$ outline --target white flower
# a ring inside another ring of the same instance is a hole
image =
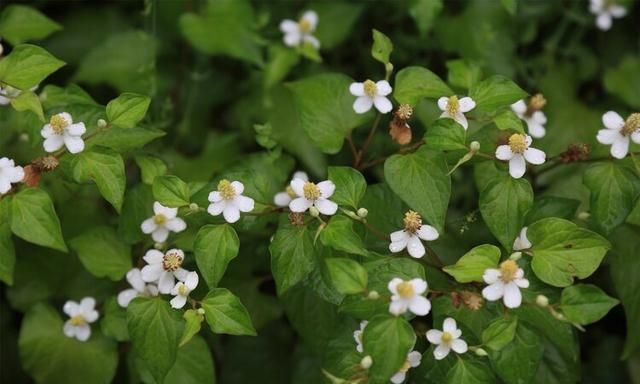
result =
[[[11,188],[11,183],[18,183],[23,180],[25,175],[23,167],[19,166],[15,166],[15,161],[6,157],[2,157],[0,160],[0,195],[7,193]]]
[[[292,47],[297,47],[304,43],[309,43],[317,49],[320,47],[320,42],[312,34],[316,29],[318,22],[318,16],[316,12],[312,11],[306,11],[298,22],[289,19],[283,20],[280,24],[280,29],[284,34],[283,40],[286,45]]]
[[[483,289],[482,294],[484,298],[490,301],[496,301],[502,298],[505,306],[509,308],[516,308],[521,305],[522,297],[520,289],[529,287],[529,281],[524,278],[524,271],[519,267],[515,261],[508,259],[500,264],[500,269],[486,269],[483,275],[483,280],[489,285]]]
[[[126,278],[132,288],[127,289],[120,292],[117,297],[117,301],[120,306],[126,308],[133,299],[141,296],[146,297],[158,295],[158,288],[153,284],[146,284],[142,277],[141,271],[137,268],[134,268],[126,273]]]
[[[527,235],[527,227],[523,227],[521,230],[520,234],[514,241],[513,246],[513,250],[515,251],[519,251],[531,248],[532,246],[531,242],[528,240]]]
[[[530,136],[534,138],[543,138],[546,133],[545,125],[547,121],[546,115],[541,110],[531,110],[523,100],[520,100],[510,106],[513,111],[520,119],[524,120],[527,125],[527,130]]]
[[[277,193],[274,198],[274,202],[277,206],[282,207],[287,207],[293,198],[297,197],[291,186],[287,186],[286,190],[282,192]],[[300,179],[306,182],[309,180],[308,176],[305,172],[299,171],[295,172],[291,180]]]
[[[314,206],[321,213],[325,215],[334,215],[337,211],[338,205],[329,199],[333,194],[335,190],[335,184],[329,180],[321,182],[317,184],[297,178],[291,181],[290,186],[297,197],[290,202],[289,207],[292,212],[306,212],[310,207]]]
[[[19,96],[22,92],[21,90],[13,87],[9,85],[0,86],[0,105],[4,106],[10,104],[11,100]],[[36,85],[29,90],[35,91],[39,85]],[[0,56],[2,53],[2,46],[0,43]]]
[[[157,282],[159,293],[166,294],[170,293],[175,284],[174,277],[181,281],[184,281],[188,272],[181,267],[184,259],[184,252],[179,249],[171,249],[164,253],[154,249],[148,250],[143,259],[149,264],[142,268],[141,273],[142,279],[146,282]]]
[[[357,352],[362,353],[363,351],[362,335],[369,321],[363,320],[360,323],[360,328],[357,330],[353,332],[353,337],[356,343],[356,348]]]
[[[185,280],[177,283],[171,290],[171,294],[175,296],[170,302],[172,307],[178,309],[182,308],[186,303],[189,294],[197,287],[199,280],[198,276],[196,272],[189,272],[186,276]]]
[[[44,125],[41,131],[41,135],[45,140],[43,145],[46,152],[54,152],[65,146],[71,154],[83,152],[85,145],[81,136],[87,131],[83,122],[73,124],[71,114],[64,112],[51,116],[49,124]]]
[[[461,125],[466,130],[468,127],[468,123],[464,113],[468,112],[476,107],[475,101],[469,97],[464,97],[459,99],[454,95],[449,97],[440,97],[437,102],[439,109],[443,111],[439,118],[448,118],[452,119]]]
[[[522,177],[526,170],[526,162],[536,165],[544,164],[546,156],[543,151],[530,147],[532,140],[530,136],[517,133],[510,136],[509,139],[508,145],[501,145],[496,148],[496,157],[500,160],[509,161],[509,172],[512,177],[517,179]]]
[[[79,303],[72,301],[67,301],[63,307],[63,311],[71,318],[64,323],[63,331],[66,336],[72,338],[74,337],[80,341],[84,341],[88,340],[91,334],[91,329],[89,324],[95,322],[99,316],[98,312],[94,309],[96,303],[94,298],[90,297],[85,297]]]
[[[617,113],[613,111],[608,111],[601,118],[606,129],[599,130],[597,137],[599,143],[611,146],[610,154],[615,158],[620,159],[625,158],[629,151],[630,139],[636,143],[640,144],[640,113],[634,113],[629,116],[626,121]]]
[[[464,340],[460,339],[462,333],[461,330],[457,329],[457,325],[455,319],[448,317],[443,321],[443,331],[434,329],[427,331],[426,336],[428,340],[431,344],[437,345],[433,353],[436,360],[442,360],[449,354],[451,350],[459,354],[467,352],[468,348],[467,344]]]
[[[146,234],[151,234],[152,239],[156,242],[163,242],[167,240],[170,231],[173,232],[180,232],[186,229],[186,223],[181,218],[177,217],[178,209],[165,207],[158,202],[154,202],[153,206],[154,216],[150,217],[142,222],[141,227],[142,232]]]
[[[373,106],[381,113],[385,114],[391,111],[393,107],[391,101],[386,96],[392,93],[392,88],[387,80],[383,80],[376,82],[371,80],[367,80],[361,83],[355,82],[350,85],[349,90],[351,94],[357,97],[353,105],[353,108],[356,113],[361,114],[368,112]]]
[[[407,356],[407,358],[400,370],[391,377],[391,382],[395,384],[400,384],[405,380],[407,371],[412,367],[416,367],[420,365],[422,356],[420,352],[416,351],[411,351]]]
[[[627,10],[622,6],[615,3],[617,2],[610,0],[590,0],[590,12],[596,16],[596,24],[599,29],[605,31],[609,30],[612,25],[612,18],[622,18],[627,14]]]
[[[396,316],[404,313],[408,310],[417,315],[422,316],[427,315],[431,308],[431,302],[425,297],[421,295],[427,291],[427,282],[418,278],[407,281],[397,278],[393,278],[388,285],[388,289],[392,294],[389,312]]]
[[[236,223],[240,218],[240,212],[251,212],[254,208],[254,200],[248,197],[242,195],[244,189],[244,185],[238,181],[229,182],[228,180],[224,179],[218,183],[217,191],[210,192],[208,199],[211,203],[208,207],[208,211],[212,216],[218,216],[221,212],[228,223]]]
[[[422,220],[419,214],[411,210],[405,213],[404,223],[405,229],[393,232],[390,236],[391,242],[388,249],[393,253],[397,253],[407,248],[408,253],[415,258],[420,258],[424,256],[425,252],[425,247],[420,240],[431,241],[435,240],[440,236],[435,228],[426,224],[422,224]]]

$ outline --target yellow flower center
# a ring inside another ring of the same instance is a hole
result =
[[[406,212],[403,221],[405,226],[405,230],[411,233],[415,233],[418,229],[419,230],[422,224],[421,216],[416,212],[411,210]]]
[[[309,20],[305,18],[301,18],[298,23],[298,26],[299,30],[302,34],[306,34],[310,33],[312,29],[312,25],[310,21]]]
[[[163,258],[163,269],[166,271],[172,272],[178,269],[182,265],[183,259],[178,252],[172,251],[174,252],[168,252]]]
[[[306,182],[303,187],[303,191],[304,197],[308,200],[316,200],[321,196],[321,192],[317,185],[315,183],[311,182]]]
[[[221,195],[223,199],[228,200],[232,199],[236,196],[236,192],[234,188],[228,180],[224,179],[219,182],[219,183],[217,188]]]
[[[291,186],[287,186],[286,188],[286,192],[291,199],[292,197],[292,199],[296,197],[296,195]]]
[[[410,364],[409,360],[406,360],[402,366],[399,371],[405,373],[411,368],[411,362]]]
[[[51,117],[50,121],[50,125],[55,134],[60,135],[64,134],[64,129],[68,127],[68,123],[63,117],[61,114],[56,114]]]
[[[517,272],[519,268],[515,261],[509,259],[501,263],[500,266],[501,280],[504,282],[509,282],[515,279]]]
[[[76,315],[72,317],[71,316],[70,323],[71,325],[76,326],[80,326],[86,324],[86,322],[85,318],[81,315]]]
[[[514,134],[509,137],[509,145],[512,152],[517,154],[521,154],[525,152],[525,151],[528,147],[526,141],[526,136],[522,134]]]
[[[449,343],[453,340],[453,336],[448,332],[444,331],[442,335],[442,342],[445,343]]]
[[[180,284],[178,288],[178,294],[182,296],[186,296],[189,293],[187,288],[185,284]]]
[[[158,214],[153,217],[153,220],[156,225],[164,225],[168,220],[166,216],[162,214]]]
[[[622,129],[622,134],[626,136],[628,136],[640,129],[640,113],[632,113],[627,119]]]
[[[542,109],[546,104],[546,100],[542,94],[538,93],[532,97],[531,98],[529,102],[529,108],[534,111],[537,111]]]
[[[411,298],[415,295],[415,291],[412,284],[411,283],[407,281],[402,281],[404,282],[399,283],[396,288],[398,293],[401,297],[406,299]]]
[[[446,111],[451,115],[455,115],[460,111],[460,107],[459,100],[456,95],[449,97],[448,102],[446,107]]]
[[[376,85],[374,81],[367,79],[363,84],[365,96],[366,95],[370,97],[374,97],[377,93],[377,89]]]

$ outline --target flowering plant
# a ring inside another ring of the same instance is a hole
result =
[[[638,6],[634,1],[546,2],[519,0],[453,2],[441,0],[358,2],[337,0],[305,4],[243,0],[145,0],[144,5],[132,2],[59,5],[56,1],[6,5],[0,11],[0,241],[1,320],[3,364],[0,374],[6,382],[71,383],[134,382],[157,383],[449,383],[453,384],[619,382],[637,381],[640,351],[640,167],[640,57],[636,47]]]

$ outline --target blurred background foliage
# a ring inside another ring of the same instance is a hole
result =
[[[411,65],[425,66],[445,79],[452,65],[468,65],[478,69],[478,78],[494,74],[509,76],[530,94],[542,92],[547,99],[547,136],[535,143],[552,157],[577,142],[590,144],[595,154],[607,155],[609,149],[595,142],[603,111],[616,110],[623,116],[640,109],[640,6],[626,0],[630,12],[607,32],[598,30],[585,0],[492,0],[268,1],[213,0],[81,1],[35,0],[18,2],[38,9],[63,27],[37,43],[68,64],[45,81],[61,87],[74,82],[92,96],[88,99],[74,86],[56,90],[79,101],[69,111],[94,127],[102,112],[99,107],[126,90],[149,95],[153,100],[144,126],[164,132],[164,136],[133,155],[152,155],[164,160],[171,173],[200,186],[222,173],[242,168],[244,179],[249,178],[248,192],[266,189],[251,186],[261,182],[274,194],[285,184],[295,164],[317,178],[326,176],[326,165],[349,165],[352,159],[347,147],[330,156],[315,148],[295,117],[294,97],[285,82],[324,72],[340,72],[358,80],[384,77],[384,68],[370,57],[372,27],[388,34],[395,46],[392,58],[396,70]],[[231,265],[221,284],[240,296],[259,331],[259,337],[206,337],[215,359],[219,383],[322,383],[320,357],[333,327],[344,319],[306,290],[294,298],[278,301],[270,274],[268,246],[273,227],[267,220],[254,220],[241,229],[241,255]],[[13,286],[1,285],[0,322],[1,381],[6,382],[30,382],[18,359],[17,337],[24,312],[38,302],[48,299],[60,307],[66,298],[92,295],[102,300],[115,294],[112,282],[93,278],[74,257],[16,240],[18,258]],[[619,305],[602,321],[580,334],[583,383],[640,383],[640,334],[627,350],[632,356],[621,361],[626,336],[624,309]],[[119,224],[120,234],[131,244],[143,237],[134,230],[148,209],[117,218],[95,188],[77,188],[64,180],[48,174],[42,182],[55,195],[55,204],[67,239],[96,224]],[[447,225],[449,235],[440,244],[449,263],[477,243],[493,241],[476,211],[477,201],[472,168],[455,172]],[[0,149],[24,164],[39,154],[41,123],[33,116],[2,107],[0,111]],[[303,57],[282,45],[279,22],[309,9],[319,12],[320,61]],[[561,167],[535,179],[536,196],[553,195],[580,200],[578,212],[588,207],[589,193],[582,181],[582,164]],[[129,185],[124,208],[147,204],[152,198],[148,187],[142,184],[133,156],[127,162]],[[417,106],[412,135],[418,139],[439,114],[433,101],[423,101]],[[624,246],[630,261],[640,244],[637,227],[622,227],[610,237]],[[375,137],[371,153],[387,156],[398,149],[385,133]],[[143,369],[129,369],[135,361],[120,361],[116,382],[135,381],[134,371],[146,381]],[[607,260],[591,280],[609,292],[615,292]],[[363,206],[387,200],[385,187],[373,187]],[[381,167],[372,167],[365,174],[371,185],[381,179]],[[195,234],[197,223],[189,222],[190,229],[177,238],[188,245]],[[458,91],[478,80],[447,78]],[[266,138],[256,140],[256,125],[269,122]],[[482,141],[482,127],[472,122],[470,132]],[[640,225],[640,204],[627,221]],[[195,358],[207,347],[201,344],[186,352]],[[363,142],[368,129],[354,131],[354,141]],[[46,103],[55,108],[55,92],[48,88]],[[373,214],[382,228],[399,226]],[[627,290],[640,291],[639,275]],[[637,302],[627,310],[640,311],[640,297]],[[342,339],[351,346],[351,335],[346,333]],[[186,376],[177,376],[174,382],[187,382]],[[257,200],[271,201],[266,194]]]

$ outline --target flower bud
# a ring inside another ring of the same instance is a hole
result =
[[[477,356],[483,357],[488,356],[488,354],[485,349],[480,348],[476,348],[474,352]]]
[[[477,141],[472,141],[469,146],[470,151],[474,153],[478,152],[480,148],[480,143]]]
[[[195,212],[197,212],[199,209],[199,207],[197,203],[192,203],[188,205],[190,206],[189,207],[190,211]]]
[[[372,365],[373,361],[371,357],[372,356],[367,355],[361,360],[360,364],[363,369],[369,369]]]
[[[393,64],[389,62],[385,65],[385,69],[387,73],[391,73],[392,72],[394,68]]]
[[[198,314],[203,315],[205,314],[205,310],[202,308],[198,308],[197,311]]]
[[[368,299],[375,300],[377,300],[380,296],[378,292],[374,290],[371,290],[368,295]]]
[[[312,217],[318,217],[320,213],[316,207],[314,206],[313,206],[309,208],[309,212]]]
[[[552,311],[552,313],[553,317],[557,319],[557,320],[564,321],[566,320],[566,317],[562,314],[558,312],[554,311]]]
[[[163,242],[158,242],[154,243],[154,248],[157,249],[163,249],[165,245],[165,243]]]
[[[99,119],[97,122],[98,129],[99,128],[105,128],[107,126],[107,122],[103,119]]]
[[[516,252],[515,252],[510,255],[509,259],[515,261],[519,260],[522,256],[522,252],[518,252],[520,251]]]
[[[590,217],[590,213],[588,212],[580,212],[577,216],[578,219],[585,221],[589,219]]]
[[[536,304],[541,307],[547,307],[549,304],[549,300],[547,296],[543,295],[538,295],[536,298]]]
[[[362,207],[357,210],[357,213],[358,217],[362,218],[366,218],[368,214],[368,210],[367,209]]]

